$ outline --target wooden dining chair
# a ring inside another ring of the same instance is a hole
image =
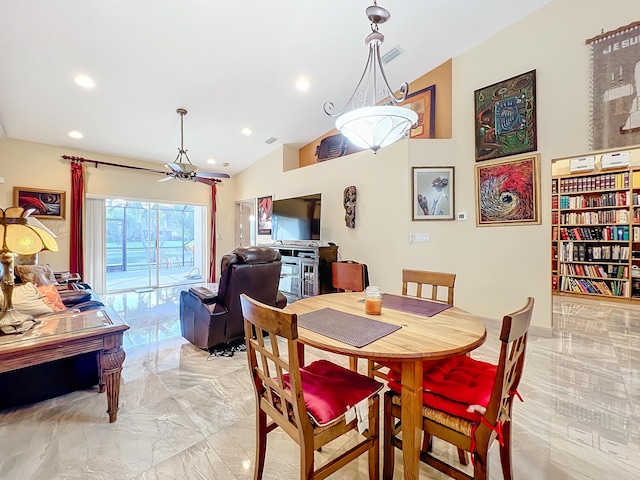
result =
[[[453,305],[454,299],[454,290],[456,274],[439,272],[404,269],[402,271],[402,295],[410,295],[410,287],[415,284],[415,297],[427,298],[434,301],[444,301],[449,304]],[[431,286],[431,296],[423,296],[423,286]],[[439,296],[440,292],[446,288],[446,301]],[[443,286],[443,289],[438,288]]]
[[[500,445],[500,454],[504,480],[512,480],[511,452],[513,399],[520,396],[517,390],[523,372],[527,339],[535,299],[529,297],[524,308],[504,316],[500,335],[501,347],[497,365],[475,360],[468,356],[462,355],[437,362],[430,367],[428,388],[423,395],[423,432],[430,437],[438,437],[455,446],[471,453],[473,461],[473,475],[468,474],[436,457],[424,449],[420,454],[421,461],[455,479],[484,480],[489,478],[488,452],[493,442],[497,439]],[[393,420],[401,418],[401,384],[399,378],[390,378],[389,385],[390,389],[384,396],[384,455],[383,478],[389,480],[393,477],[394,461],[394,448],[402,449],[402,441],[397,435],[398,427]]]
[[[402,295],[414,296],[431,300],[444,302],[453,305],[456,274],[450,273],[428,271],[404,269],[402,271]],[[367,367],[368,375],[372,378],[380,378],[388,381],[388,371],[393,368],[399,369],[399,365],[383,364],[370,360],[369,359]],[[423,297],[423,287],[431,286],[431,295]],[[446,300],[442,300],[442,293],[446,288]]]
[[[363,292],[368,285],[368,277],[367,266],[361,263],[350,261],[340,261],[331,263],[332,269],[332,286],[339,292]],[[351,370],[357,372],[358,368],[358,357],[349,357],[349,365]]]
[[[338,292],[363,292],[368,285],[367,265],[350,261],[340,261],[331,263],[332,271],[332,286],[337,289]]]
[[[318,360],[305,367],[299,366],[297,316],[258,302],[242,293],[241,301],[244,318],[248,360],[256,401],[257,434],[254,480],[262,479],[265,462],[267,435],[279,426],[300,446],[300,479],[324,479],[362,454],[368,451],[369,478],[378,480],[379,476],[379,392],[383,385],[368,377],[349,370],[325,360]],[[314,470],[314,453],[326,444],[358,427],[360,420],[367,428],[362,432],[362,437],[350,439],[347,445],[352,446]],[[364,418],[346,419],[345,411],[363,401],[364,411],[368,412],[368,422]]]

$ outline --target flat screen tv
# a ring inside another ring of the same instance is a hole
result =
[[[294,240],[320,240],[321,198],[321,194],[314,194],[278,200],[274,200],[272,206],[272,239],[281,241]]]

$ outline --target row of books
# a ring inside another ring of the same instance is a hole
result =
[[[628,297],[628,282],[619,280],[608,281],[598,280],[567,277],[561,277],[560,288],[562,291],[582,293],[600,294],[604,295],[624,297]]]
[[[578,262],[611,261],[615,262],[628,261],[630,250],[628,246],[614,244],[612,245],[587,245],[583,243],[578,243],[568,242],[562,244],[560,250],[560,262]]]
[[[592,191],[610,189],[618,189],[629,188],[629,172],[623,172],[619,173],[613,173],[580,177],[566,178],[561,179],[560,184],[560,192],[563,193],[569,192]]]
[[[625,265],[600,265],[566,264],[561,264],[561,274],[566,275],[576,275],[585,277],[612,278],[627,279],[628,277],[629,267]]]
[[[558,224],[559,216],[559,215],[558,211],[552,211],[552,224]]]
[[[610,223],[623,224],[628,223],[629,213],[627,210],[601,210],[603,211],[562,213],[560,216],[560,224],[603,224]]]
[[[575,227],[571,228],[565,227],[560,228],[560,240],[599,240],[622,241],[629,240],[629,226],[607,226],[605,227]],[[635,229],[638,228],[638,234],[640,237],[640,227],[634,227],[634,237],[635,235]]]
[[[636,242],[640,241],[640,227],[634,226],[633,229],[632,241]]]
[[[565,195],[561,196],[559,204],[560,209],[567,209],[590,208],[600,207],[621,206],[628,206],[628,192],[609,192],[600,194],[571,196]]]
[[[557,196],[553,196],[552,199],[552,209],[558,209],[559,203],[558,197]]]

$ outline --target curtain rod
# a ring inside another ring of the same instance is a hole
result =
[[[63,160],[64,159],[82,163],[90,163],[94,164],[97,169],[97,165],[103,165],[112,166],[131,169],[147,171],[164,174],[164,171],[130,165],[127,165],[115,163],[96,160],[83,158],[83,157],[72,156],[66,155],[62,155]]]
[[[61,158],[75,162],[95,164],[94,165],[97,169],[98,165],[103,165],[130,169],[155,173],[166,175],[170,175],[170,172],[143,167],[114,163],[74,156],[66,155],[62,155]],[[197,178],[196,183],[197,182],[211,185],[222,181],[218,179],[208,178]]]

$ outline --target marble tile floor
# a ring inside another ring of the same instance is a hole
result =
[[[118,420],[110,425],[107,420],[105,395],[97,393],[97,389],[76,392],[36,404],[0,412],[0,480],[132,479],[136,480],[193,479],[251,479],[253,475],[255,408],[244,353],[229,357],[212,357],[185,341],[180,335],[177,307],[182,286],[143,293],[127,293],[103,296],[105,302],[121,314],[131,326],[124,339],[127,356],[124,366]],[[513,458],[515,479],[600,479],[634,480],[640,477],[640,307],[561,297],[554,299],[554,330],[552,338],[530,337],[524,378],[519,390],[525,401],[515,405]],[[298,479],[298,448],[282,431],[270,435],[264,479]],[[474,357],[497,362],[497,324],[488,326],[488,342],[474,353]],[[362,457],[331,477],[343,479],[367,479],[366,458]],[[491,452],[491,479],[503,479],[496,447]],[[329,358],[346,366],[346,359],[312,349],[307,358]],[[423,465],[420,478],[431,479],[448,478]],[[455,450],[437,442],[435,448],[445,456],[455,458]],[[331,457],[341,444],[327,446],[317,458]],[[396,478],[403,478],[401,455],[396,454]]]

